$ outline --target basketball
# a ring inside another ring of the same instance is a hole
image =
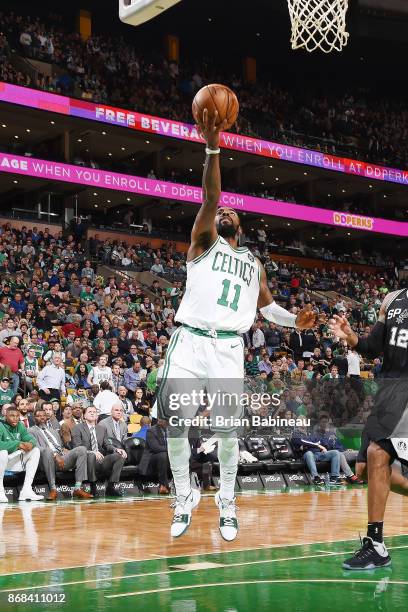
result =
[[[236,95],[229,87],[219,84],[212,84],[204,87],[198,91],[193,101],[192,108],[193,117],[197,123],[201,120],[204,109],[208,109],[209,117],[213,116],[218,110],[218,118],[217,125],[226,120],[227,124],[226,129],[228,129],[236,122],[239,111],[239,103]]]

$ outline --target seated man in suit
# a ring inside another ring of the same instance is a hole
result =
[[[119,402],[113,405],[111,411],[111,416],[104,419],[99,423],[102,428],[106,431],[107,437],[111,439],[115,439],[123,445],[127,437],[127,427],[126,423],[124,419],[124,412],[122,404]]]
[[[106,430],[109,441],[116,440],[122,445],[124,452],[123,456],[127,459],[127,463],[131,465],[137,465],[139,461],[140,453],[133,450],[132,446],[127,452],[125,448],[125,442],[128,438],[128,428],[126,422],[126,415],[121,402],[113,405],[111,412],[111,416],[98,422]]]
[[[63,421],[60,425],[60,435],[63,442],[65,448],[70,449],[72,448],[72,431],[74,427],[78,424],[82,422],[83,413],[83,409],[80,404],[74,404],[71,410],[71,417]]]
[[[96,487],[97,475],[102,474],[109,477],[109,482],[106,491],[107,496],[122,497],[123,493],[120,489],[115,488],[115,484],[119,482],[120,474],[126,458],[126,453],[121,449],[116,449],[113,445],[109,443],[106,431],[100,424],[97,424],[97,410],[94,406],[90,406],[84,409],[83,422],[75,426],[72,432],[72,441],[73,447],[84,446],[87,450],[88,479],[91,484],[91,492],[94,497],[98,496]]]
[[[157,424],[147,430],[146,439],[146,446],[141,460],[139,465],[138,472],[142,475],[148,475],[153,474],[158,477],[159,483],[159,494],[165,495],[170,493],[169,482],[169,463],[167,447],[166,421],[159,419]]]
[[[37,408],[34,414],[35,425],[29,429],[29,433],[36,439],[41,454],[40,459],[41,466],[46,476],[50,489],[49,496],[45,499],[48,501],[56,501],[58,496],[56,485],[56,469],[63,471],[68,471],[75,468],[75,486],[73,494],[73,498],[78,499],[91,499],[93,496],[82,489],[82,482],[87,479],[87,452],[84,446],[80,446],[72,450],[65,449],[58,431],[45,425],[47,417],[43,408]]]
[[[46,427],[51,428],[52,428],[58,431],[60,430],[60,426],[59,422],[54,413],[53,405],[51,401],[44,401],[41,407],[44,411],[46,416]]]

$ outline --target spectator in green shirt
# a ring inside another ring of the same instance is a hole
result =
[[[94,300],[94,296],[90,285],[87,285],[81,290],[80,294],[80,298],[81,302],[90,302]]]
[[[8,499],[5,493],[3,479],[6,470],[17,472],[25,471],[25,476],[24,483],[19,496],[19,501],[33,501],[42,500],[43,496],[38,495],[32,490],[32,485],[37,469],[40,458],[40,452],[33,437],[28,432],[26,428],[20,420],[20,413],[14,404],[7,408],[4,421],[0,421],[0,503],[7,503]]]
[[[378,384],[375,380],[373,371],[370,371],[367,379],[364,379],[363,384],[363,388],[364,396],[366,397],[370,396],[373,397],[377,394],[378,388]]]
[[[0,382],[0,406],[11,403],[12,399],[14,396],[14,392],[12,388],[10,388],[10,378],[8,377],[3,376],[3,377]]]
[[[152,370],[148,375],[146,381],[146,386],[148,391],[152,394],[154,394],[156,390],[157,386],[157,381],[158,369],[162,366],[164,365],[164,359],[160,359],[158,363],[158,366],[153,368]]]
[[[0,245],[0,268],[2,268],[4,267],[4,263],[8,256],[4,251],[4,246],[2,245]]]
[[[259,375],[258,360],[250,351],[246,356],[245,359],[245,371],[246,375],[252,376],[256,376]]]

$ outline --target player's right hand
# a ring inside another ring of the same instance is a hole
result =
[[[312,309],[312,304],[307,304],[303,309],[298,312],[296,320],[296,327],[301,330],[312,329],[316,325],[317,317],[316,313]]]
[[[214,115],[210,116],[208,112],[208,109],[204,109],[203,113],[202,120],[198,122],[197,127],[202,136],[205,140],[209,148],[214,149],[218,149],[219,147],[220,132],[226,129],[228,125],[226,119],[217,126],[218,114],[217,110]]]

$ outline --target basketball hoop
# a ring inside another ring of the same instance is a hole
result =
[[[124,23],[135,26],[139,25],[155,17],[180,1],[181,0],[119,0],[119,17]]]
[[[288,0],[292,30],[291,43],[293,50],[302,49],[312,52],[318,49],[325,53],[329,53],[335,50],[341,52],[348,42],[349,35],[346,31],[346,15],[348,8],[348,0]]]

